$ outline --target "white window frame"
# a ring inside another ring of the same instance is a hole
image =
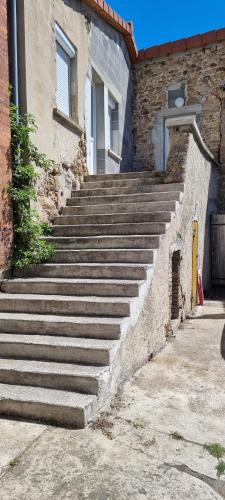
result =
[[[69,59],[68,76],[68,82],[69,86],[68,93],[68,106],[69,112],[68,116],[71,117],[71,69],[72,59],[74,59],[76,55],[76,50],[75,48],[57,23],[55,23],[56,45],[56,52],[57,50],[57,44],[59,45],[61,49],[65,52]],[[56,102],[58,108],[57,98],[57,94],[56,96]],[[64,112],[60,109],[59,107],[59,111]]]
[[[56,22],[55,27],[56,37],[56,41],[58,42],[68,55],[71,58],[75,57],[76,53],[76,49],[75,48],[69,40],[58,24]]]
[[[116,149],[114,144],[113,143],[113,138],[112,119],[112,113],[116,108],[117,106],[118,110],[118,115],[119,113],[119,104],[118,102],[111,93],[112,92],[108,91],[108,141],[109,149],[113,151]],[[118,133],[119,135],[119,131],[118,129]]]

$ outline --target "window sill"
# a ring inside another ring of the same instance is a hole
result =
[[[72,130],[78,134],[80,136],[84,133],[84,129],[77,124],[74,120],[66,115],[57,108],[53,108],[53,117],[61,124]]]
[[[116,153],[112,150],[110,149],[108,149],[108,156],[109,156],[117,162],[120,163],[122,160],[122,158]]]

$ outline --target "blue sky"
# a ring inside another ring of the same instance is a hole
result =
[[[133,19],[135,27],[135,37],[139,49],[155,45],[204,32],[225,27],[225,4],[224,0],[150,0],[108,0],[108,2],[121,16],[128,20]]]

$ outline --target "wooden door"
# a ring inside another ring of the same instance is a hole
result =
[[[213,285],[218,286],[225,286],[225,214],[220,214],[218,215],[213,215],[211,222],[211,237],[212,259],[212,279]]]
[[[196,307],[197,301],[197,290],[198,270],[198,221],[194,221],[193,226],[193,235],[192,256],[192,308]]]

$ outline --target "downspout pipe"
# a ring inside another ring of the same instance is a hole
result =
[[[12,46],[11,53],[11,57],[12,79],[12,99],[14,104],[18,107],[19,105],[19,84],[18,61],[18,27],[17,4],[17,0],[11,0],[11,37],[12,41],[11,48]]]

